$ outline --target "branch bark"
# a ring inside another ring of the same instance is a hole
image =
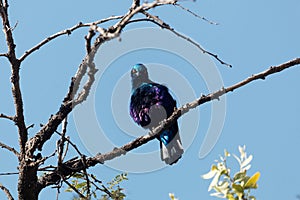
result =
[[[0,118],[8,119],[14,122],[16,121],[16,117],[14,116],[9,116],[2,113],[0,114]]]
[[[4,186],[0,183],[0,189],[3,190],[3,191],[6,195],[8,199],[9,200],[14,200],[14,199],[9,190]]]
[[[14,148],[7,145],[1,142],[0,143],[0,147],[8,150],[9,151],[10,151],[16,155],[18,158],[19,156],[19,152],[17,152]]]

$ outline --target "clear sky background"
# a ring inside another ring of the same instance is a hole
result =
[[[216,199],[209,196],[207,189],[210,182],[199,177],[208,171],[211,165],[226,148],[230,152],[238,154],[238,145],[246,144],[248,153],[254,156],[250,173],[261,172],[258,190],[254,192],[258,199],[284,199],[293,200],[300,192],[299,179],[300,125],[299,121],[300,105],[299,79],[300,67],[295,67],[269,77],[265,81],[260,80],[226,95],[226,114],[224,126],[219,139],[210,153],[205,158],[199,159],[199,150],[209,126],[211,115],[211,102],[201,106],[196,116],[200,116],[200,122],[195,137],[178,164],[147,173],[129,173],[129,181],[122,183],[129,200],[169,199],[168,193],[173,192],[180,200],[197,199]],[[225,1],[208,0],[195,2],[183,1],[181,4],[202,16],[219,23],[219,25],[211,25],[173,6],[155,9],[152,13],[159,16],[178,31],[192,38],[208,50],[218,54],[221,58],[234,66],[228,69],[213,59],[226,87],[264,70],[273,65],[277,65],[300,56],[299,28],[300,12],[300,2],[296,0],[278,1],[243,1],[231,0]],[[27,125],[36,124],[30,131],[31,137],[39,130],[39,123],[45,123],[49,117],[57,111],[68,88],[70,80],[85,54],[84,36],[89,29],[81,29],[69,35],[58,38],[27,58],[21,67],[21,80],[26,120]],[[61,30],[71,27],[81,21],[88,22],[114,15],[120,15],[126,13],[131,1],[61,1],[49,2],[10,2],[9,12],[12,26],[18,22],[14,32],[18,56],[48,36]],[[186,78],[197,96],[208,92],[203,79],[195,76],[194,71],[189,71],[186,62],[168,54],[145,50],[122,56],[111,64],[111,71],[107,70],[102,77],[107,85],[101,85],[101,80],[95,87],[95,112],[100,123],[109,124],[113,112],[105,99],[118,80],[126,80],[126,74],[135,62],[158,63],[172,67]],[[13,116],[14,112],[10,87],[10,68],[6,60],[0,57],[0,112]],[[17,137],[16,128],[9,121],[1,119],[0,124],[0,141],[17,146]],[[82,133],[79,134],[72,114],[69,121],[69,134],[71,138],[85,154],[90,155],[90,150],[82,140]],[[17,161],[8,151],[0,151],[0,172],[16,172]],[[122,130],[112,127],[112,133],[108,137],[117,145],[122,145],[144,132],[136,126],[137,133],[129,136],[122,134]],[[99,176],[105,183],[121,172],[108,166],[99,166],[90,169]],[[16,195],[17,174],[13,176],[0,176],[0,182],[8,187]],[[56,192],[49,187],[40,194],[40,199],[55,199]],[[158,148],[158,141],[153,141],[135,152],[145,152]],[[46,145],[45,154],[51,154],[57,137],[53,137]],[[153,79],[168,84],[170,78],[156,75],[153,69]],[[128,26],[126,30],[142,27],[151,27],[151,24],[141,23],[141,24]],[[0,53],[5,51],[5,41],[2,33],[0,39]],[[72,199],[72,194],[62,193],[59,199]],[[186,127],[180,136],[186,141],[185,133],[190,131]],[[92,138],[88,130],[83,137]],[[129,99],[119,98],[126,105]],[[125,117],[131,118],[127,113],[120,113]],[[188,116],[185,116],[180,121],[181,125]],[[0,199],[5,199],[4,195],[0,191]],[[116,70],[115,66],[120,66],[120,71]],[[130,83],[128,83],[128,92],[130,92]],[[176,97],[176,88],[172,89]],[[179,99],[178,103],[186,103]],[[159,160],[158,152],[155,159]],[[104,145],[99,141],[99,147]],[[69,154],[70,158],[76,154]]]

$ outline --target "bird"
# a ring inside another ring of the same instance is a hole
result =
[[[153,82],[149,78],[148,71],[145,65],[139,63],[134,65],[131,70],[131,80],[132,88],[129,107],[130,115],[134,122],[140,126],[146,129],[152,129],[158,126],[160,122],[161,122],[167,118],[173,113],[176,108],[176,102],[170,93],[168,88],[161,84]],[[181,158],[184,151],[179,133],[178,122],[176,121],[167,129],[162,132],[157,138],[160,143],[160,150],[161,160],[167,164],[171,165],[175,163]]]

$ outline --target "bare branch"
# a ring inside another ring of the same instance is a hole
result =
[[[61,137],[58,142],[57,147],[58,161],[57,161],[59,166],[63,161],[64,146],[65,142],[65,136],[67,129],[67,123],[68,125],[67,116],[63,121],[62,128],[62,132]]]
[[[0,189],[3,190],[3,191],[6,195],[9,200],[14,200],[14,199],[11,194],[9,190],[4,186],[0,183]]]
[[[55,156],[56,152],[55,150],[53,153],[47,156],[43,157],[40,156],[42,155],[37,154],[39,155],[35,157],[39,157],[39,156],[42,158],[38,158],[38,160],[32,165],[41,165],[48,159],[54,156]]]
[[[14,116],[9,116],[2,113],[0,114],[0,118],[8,119],[14,122],[16,122],[16,117]]]
[[[16,155],[18,157],[19,156],[19,152],[17,152],[14,148],[7,145],[1,142],[0,143],[0,147],[8,150],[9,151],[10,151]]]
[[[66,144],[70,144],[81,157],[83,155],[79,150],[77,146],[71,141],[69,137],[64,137],[64,141],[65,139],[68,143]],[[56,133],[60,136],[62,137],[62,134],[57,131],[54,132]],[[63,157],[65,157],[64,155]]]
[[[174,111],[172,115],[167,119],[162,122],[162,123],[147,134],[136,139],[118,148],[115,148],[110,152],[103,154],[99,154],[93,157],[86,158],[86,162],[84,164],[81,159],[75,158],[68,161],[63,164],[64,168],[62,172],[65,177],[73,173],[78,172],[86,168],[94,166],[97,164],[102,164],[106,161],[111,160],[119,156],[124,155],[128,152],[143,145],[152,140],[164,130],[170,126],[179,118],[184,114],[190,111],[190,110],[210,101],[218,99],[223,95],[234,90],[243,86],[255,80],[264,79],[270,75],[300,64],[300,58],[296,58],[280,65],[274,67],[270,67],[269,69],[257,74],[250,77],[229,87],[225,88],[221,88],[220,90],[210,94],[204,95],[192,102],[188,103]],[[60,176],[57,175],[57,172],[51,172],[41,177],[38,181],[39,187],[38,185],[39,190],[47,186],[55,183],[60,180]]]
[[[93,35],[94,37],[96,33],[95,32],[91,27],[88,33],[85,37],[86,41],[86,46],[87,54],[89,54],[91,50],[91,41],[93,37]]]
[[[194,12],[189,9],[184,7],[181,5],[177,3],[173,4],[177,7],[182,8],[180,9],[184,10],[189,13],[196,17],[209,23],[210,24],[215,25],[219,25],[219,23],[211,21],[206,18],[202,16],[200,16]]]
[[[82,198],[84,199],[88,199],[81,193],[71,184],[62,176],[63,181],[75,192]]]
[[[92,174],[90,175],[95,182],[101,185],[102,188],[99,188],[93,181],[92,183],[97,189],[106,193],[106,195],[107,193],[109,197],[112,197],[112,195],[110,191],[108,189],[102,182],[102,181],[99,180]]]
[[[0,57],[8,57],[7,53],[2,53],[1,52]]]
[[[25,144],[27,140],[28,136],[28,135],[25,123],[23,109],[23,101],[20,87],[20,83],[19,79],[20,79],[19,73],[20,67],[20,62],[16,57],[15,49],[16,45],[15,45],[11,27],[10,25],[8,13],[8,4],[7,0],[3,0],[5,1],[1,1],[0,9],[0,13],[2,20],[3,30],[5,35],[7,47],[8,49],[7,56],[9,61],[11,65],[12,73],[11,75],[12,91],[14,102],[16,115],[15,117],[15,121],[18,128],[19,136],[20,154],[22,155],[25,151]]]
[[[147,17],[147,21],[153,22],[154,23],[162,28],[166,29],[170,31],[179,37],[187,41],[197,47],[201,52],[209,55],[213,57],[219,62],[223,65],[225,65],[229,67],[233,67],[231,65],[225,62],[218,57],[218,55],[212,53],[204,49],[201,45],[190,38],[178,32],[173,28],[171,27],[166,23],[158,17],[150,14],[151,13],[145,12],[141,12]],[[142,21],[141,19],[140,21]]]
[[[87,167],[86,161],[86,157],[84,156],[81,157],[83,165],[84,166],[82,172],[83,170],[83,175],[84,173],[85,177],[87,185],[87,196],[90,196],[90,181],[87,171],[88,165]]]
[[[93,25],[96,25],[104,23],[109,21],[119,19],[123,17],[121,16],[113,16],[93,22],[88,23],[84,23],[80,22],[76,25],[70,28],[56,33],[48,37],[39,43],[35,46],[28,50],[21,56],[19,60],[22,62],[23,60],[31,54],[36,51],[43,46],[56,38],[63,35],[69,35],[76,30],[83,27],[89,27]]]
[[[17,175],[20,173],[18,172],[7,172],[5,173],[0,173],[0,176],[4,176]]]

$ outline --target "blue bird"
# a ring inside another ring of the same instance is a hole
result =
[[[130,114],[132,118],[136,123],[144,128],[150,129],[158,126],[160,122],[169,117],[173,112],[176,107],[176,102],[173,98],[169,92],[167,87],[163,85],[154,82],[149,79],[147,68],[142,64],[135,64],[131,70],[132,92],[130,104]],[[179,134],[178,124],[176,121],[171,127],[161,133],[157,138],[160,142],[161,160],[168,164],[172,165],[178,161],[181,157],[184,152]]]

